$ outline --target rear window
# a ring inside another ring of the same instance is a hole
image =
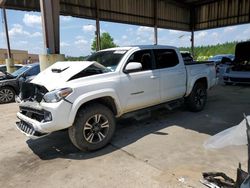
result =
[[[159,69],[172,67],[176,66],[179,62],[178,57],[175,51],[176,50],[168,49],[156,49],[158,50],[154,50],[154,54],[156,62],[156,68]]]

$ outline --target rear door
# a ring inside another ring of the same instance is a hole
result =
[[[130,62],[140,62],[142,65],[142,70],[135,72],[127,74],[122,74],[121,81],[122,94],[123,98],[121,101],[123,102],[125,107],[125,111],[130,111],[150,106],[156,104],[160,102],[159,85],[159,70],[154,69],[155,65],[154,64],[152,52],[151,50],[142,50],[135,52],[131,55],[126,64]]]
[[[157,49],[153,50],[155,58],[156,65],[156,69],[159,70],[160,76],[160,94],[161,102],[164,102],[180,98],[184,96],[186,91],[186,70],[183,62],[179,62],[179,59],[177,54],[175,50],[173,49]]]

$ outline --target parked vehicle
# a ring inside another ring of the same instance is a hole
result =
[[[234,56],[235,57],[233,54],[219,54],[217,55],[216,55],[208,59],[208,61],[213,61],[216,65],[220,65],[218,64],[222,63],[222,59],[225,58],[229,59],[229,62],[234,60]],[[225,61],[224,63],[226,63]]]
[[[221,76],[225,71],[225,70],[228,66],[229,65],[230,65],[234,58],[234,55],[232,54],[218,54],[220,55],[216,55],[208,59],[208,61],[213,62],[214,62],[216,69],[217,77],[221,77]]]
[[[7,69],[6,65],[0,65],[0,72],[4,73],[5,71],[6,73]],[[21,64],[16,64],[14,65],[16,70],[17,70],[23,67],[23,65]]]
[[[31,78],[36,75],[40,72],[40,68],[39,63],[33,63],[35,64],[31,64],[24,66],[21,68],[10,74],[10,73],[5,72],[4,75],[0,76],[0,104],[5,103],[13,102],[15,99],[15,94],[16,96],[19,92],[20,87],[21,83]]]
[[[0,65],[0,76],[3,76],[7,70],[7,69],[6,65]],[[17,70],[22,67],[24,66],[20,64],[16,64],[14,65],[16,70]]]
[[[232,61],[231,66],[226,67],[226,69],[223,75],[223,80],[225,84],[230,85],[228,84],[239,83],[245,83],[250,84],[250,55],[249,51],[250,47],[250,41],[246,41],[248,42],[243,42],[239,43],[236,45],[235,54],[235,59]]]
[[[101,148],[111,141],[116,126],[115,119],[123,116],[136,115],[140,114],[143,110],[162,105],[173,106],[185,100],[190,110],[196,112],[202,110],[206,104],[207,94],[207,90],[216,84],[215,68],[213,63],[203,64],[198,64],[185,66],[180,52],[174,47],[167,46],[149,45],[151,46],[120,47],[103,50],[92,54],[86,61],[72,62],[67,61],[63,62],[57,62],[42,72],[22,89],[23,98],[20,104],[20,111],[16,116],[21,120],[17,124],[17,128],[26,135],[31,138],[36,138],[47,135],[52,132],[68,128],[69,135],[72,142],[75,146],[81,150],[95,150]]]

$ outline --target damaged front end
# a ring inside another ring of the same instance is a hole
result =
[[[23,101],[36,101],[40,103],[42,100],[44,96],[48,91],[44,86],[42,86],[32,83],[25,82],[21,84],[19,98],[20,102]]]
[[[47,133],[39,132],[41,131],[36,130],[35,126],[36,122],[44,123],[47,122],[52,121],[52,116],[50,112],[43,109],[39,104],[43,99],[44,96],[48,91],[45,87],[37,85],[32,83],[25,82],[21,85],[20,89],[20,93],[17,100],[20,103],[19,106],[20,111],[17,113],[17,117],[21,120],[18,122],[16,122],[17,128],[22,132],[28,136],[32,138],[35,138],[47,135]]]
[[[20,99],[19,108],[19,112],[17,113],[17,117],[20,121],[16,123],[18,129],[23,133],[30,138],[34,139],[48,135],[52,132],[64,129],[70,127],[73,123],[68,121],[68,116],[64,115],[70,113],[72,107],[72,103],[66,99],[64,97],[72,91],[67,88],[61,89],[59,88],[60,92],[54,92],[58,90],[56,89],[49,91],[43,86],[33,82],[29,83],[22,83],[21,90],[19,95]]]

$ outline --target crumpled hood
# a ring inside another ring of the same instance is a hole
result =
[[[94,61],[61,61],[63,62],[58,62],[52,65],[37,75],[31,82],[32,83],[44,86],[48,91],[59,88],[73,76],[95,63]]]

